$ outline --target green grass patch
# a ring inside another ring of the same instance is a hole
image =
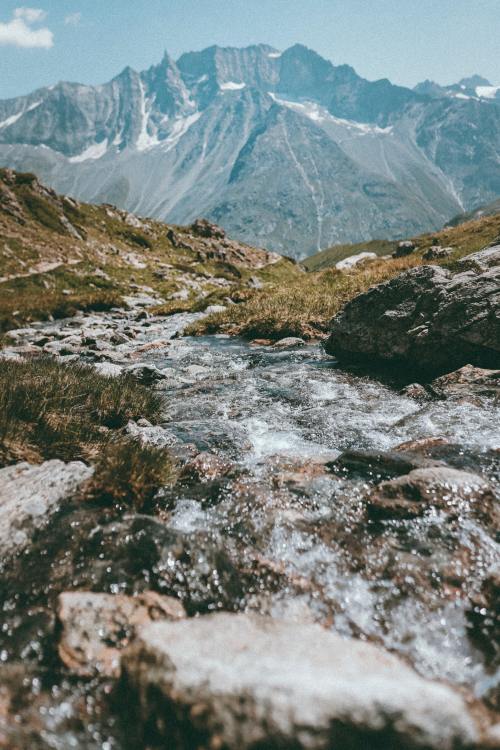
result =
[[[80,311],[104,311],[122,305],[122,292],[114,283],[96,276],[78,273],[75,268],[71,269],[62,267],[52,272],[20,277],[0,284],[0,333],[22,326],[36,320],[40,321],[59,318],[70,317]],[[67,289],[71,294],[64,294]]]
[[[22,201],[29,214],[39,223],[48,229],[60,234],[68,234],[67,230],[63,225],[56,209],[44,198],[33,192],[28,185],[21,185],[17,191],[17,195]]]
[[[156,491],[176,475],[174,463],[167,451],[149,447],[123,435],[123,429],[129,420],[144,417],[154,423],[159,421],[163,407],[163,400],[160,394],[140,384],[130,376],[107,378],[97,373],[92,367],[81,364],[62,364],[49,357],[38,357],[20,361],[0,360],[0,467],[24,460],[34,463],[49,459],[80,460],[95,464],[95,473],[84,493],[85,498],[121,507],[141,508],[151,500]]]
[[[35,357],[20,361],[0,360],[0,427],[1,461],[3,465],[11,463],[24,453],[37,456],[39,460],[54,458],[67,460],[82,459],[87,460],[98,454],[110,438],[109,432],[124,427],[130,419],[144,417],[152,421],[158,421],[163,402],[159,394],[139,384],[130,375],[111,378],[100,375],[90,366],[72,363],[66,365],[48,357]]]

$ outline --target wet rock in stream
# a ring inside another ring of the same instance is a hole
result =
[[[61,593],[58,599],[57,617],[61,632],[59,638],[58,651],[61,661],[74,673],[83,677],[91,677],[98,674],[116,678],[120,673],[120,652],[133,640],[138,629],[156,620],[177,620],[186,617],[186,612],[178,600],[148,591],[135,597],[79,591]]]
[[[144,731],[141,740],[156,747],[245,749],[250,748],[291,748],[309,750],[383,748],[453,750],[468,748],[478,741],[478,729],[461,696],[446,686],[424,680],[397,658],[361,641],[346,640],[315,625],[297,625],[254,616],[219,614],[177,624],[156,624],[142,630],[136,644],[123,656],[127,688],[137,693],[137,709]]]

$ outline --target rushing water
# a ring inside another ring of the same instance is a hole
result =
[[[345,529],[350,526],[359,533],[365,481],[345,483],[325,473],[310,471],[315,462],[330,459],[347,449],[390,449],[404,442],[430,436],[447,438],[476,460],[500,445],[500,408],[492,403],[476,406],[466,403],[437,401],[422,404],[372,380],[345,373],[315,345],[283,353],[268,347],[255,347],[222,336],[195,340],[181,339],[164,360],[157,358],[156,364],[169,367],[178,383],[168,388],[168,419],[165,425],[179,440],[194,442],[199,449],[217,452],[244,467],[246,489],[252,488],[265,501],[261,507],[249,491],[247,504],[238,503],[240,526],[245,522],[261,531],[262,554],[299,575],[312,579],[321,591],[322,604],[329,603],[336,612],[335,627],[347,634],[361,633],[381,641],[388,647],[407,654],[424,674],[475,684],[480,692],[484,675],[479,657],[467,639],[462,600],[441,601],[441,592],[431,593],[424,586],[420,602],[416,574],[429,569],[428,558],[450,556],[450,544],[472,551],[468,576],[479,579],[499,555],[494,543],[473,520],[465,518],[436,543],[436,528],[448,525],[444,515],[437,511],[419,520],[401,522],[407,548],[401,556],[401,569],[407,569],[407,581],[395,586],[394,576],[381,580],[377,557],[385,559],[387,552],[377,541],[359,557],[365,569],[355,573],[346,559],[353,554],[345,543]],[[232,493],[214,508],[203,510],[198,500],[186,496],[178,500],[169,523],[183,531],[212,528],[226,528],[234,512]],[[344,525],[341,548],[338,544],[339,526]],[[407,587],[415,587],[414,596],[404,596]],[[490,479],[498,479],[491,466]],[[395,544],[404,547],[401,538]]]
[[[371,379],[342,371],[316,344],[286,352],[221,336],[201,338],[171,338],[167,345],[144,352],[139,360],[157,365],[168,376],[159,386],[167,399],[162,426],[173,450],[184,457],[202,451],[212,452],[234,467],[229,479],[215,487],[186,482],[165,495],[164,523],[171,529],[187,534],[207,533],[230,547],[235,554],[277,572],[280,583],[272,587],[258,587],[246,598],[244,607],[278,616],[318,621],[346,635],[367,638],[407,658],[422,674],[469,687],[479,696],[488,696],[497,678],[467,634],[467,595],[477,591],[488,569],[498,560],[498,548],[488,530],[466,511],[451,520],[443,511],[431,510],[419,518],[375,525],[366,522],[364,498],[373,485],[370,477],[338,478],[324,467],[346,449],[389,450],[404,442],[432,436],[443,437],[459,447],[454,454],[455,464],[482,472],[498,488],[499,480],[494,451],[500,446],[500,407],[493,402],[417,401]],[[94,728],[94,733],[75,734],[58,744],[57,733],[46,729],[47,747],[119,747],[119,740],[104,736]],[[140,331],[133,346],[172,336],[187,317],[172,317],[169,322],[155,321]],[[71,699],[66,697],[55,710],[60,731],[62,706],[71,714]],[[66,682],[61,694],[75,695]]]

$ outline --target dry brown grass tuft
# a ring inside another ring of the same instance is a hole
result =
[[[131,507],[139,509],[151,500],[156,491],[175,475],[174,463],[167,451],[145,446],[136,441],[125,438],[121,430],[129,420],[143,417],[157,423],[163,407],[163,398],[129,377],[107,378],[98,374],[89,366],[72,364],[66,365],[46,357],[17,361],[0,360],[0,467],[23,460],[35,463],[48,459],[81,460],[95,464],[95,474],[85,489],[82,499],[92,499],[118,508]]]
[[[92,367],[79,364],[62,364],[48,357],[38,357],[20,361],[0,360],[0,464],[4,465],[23,458],[40,461],[51,458],[88,460],[94,458],[109,441],[113,431],[125,426],[130,419],[144,417],[156,422],[163,406],[160,395],[139,384],[130,377],[108,378],[98,374]]]
[[[389,261],[371,261],[349,273],[342,272],[332,269],[313,274],[303,274],[297,279],[286,284],[276,284],[256,293],[246,302],[228,307],[225,312],[215,314],[196,322],[185,332],[189,335],[197,335],[221,331],[249,338],[265,338],[275,340],[288,336],[300,336],[307,339],[312,339],[325,335],[331,319],[345,303],[371,286],[386,281],[399,273],[420,263],[421,259],[416,256]]]

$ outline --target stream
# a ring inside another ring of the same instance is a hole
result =
[[[133,348],[143,347],[139,361],[159,367],[165,377],[155,386],[165,394],[165,412],[161,427],[162,440],[184,462],[202,452],[217,455],[219,470],[161,491],[157,503],[162,526],[199,546],[201,538],[225,552],[238,570],[252,571],[236,600],[229,601],[227,592],[206,596],[191,600],[189,615],[231,607],[304,622],[319,622],[345,636],[370,640],[403,657],[424,676],[462,686],[488,702],[498,687],[498,676],[481,647],[471,636],[467,616],[470,595],[478,591],[489,569],[498,561],[498,548],[489,527],[463,506],[454,515],[433,506],[419,517],[367,522],[365,499],[378,479],[369,472],[341,475],[329,466],[345,451],[389,451],[406,442],[429,438],[444,438],[438,457],[456,468],[482,474],[500,491],[500,405],[492,400],[416,400],[367,376],[345,372],[315,344],[287,350],[249,344],[223,335],[192,339],[175,335],[194,317],[186,314],[136,323],[131,314],[109,313],[32,327],[60,341],[62,328],[69,334],[78,327],[122,329],[136,325]],[[115,704],[108,708],[109,684],[98,680],[85,682],[57,672],[44,656],[42,672],[38,665],[24,682],[34,704],[38,725],[32,747],[119,750],[128,746]],[[113,580],[111,591],[135,592],[147,586],[163,591],[154,562],[146,573],[138,564],[137,583],[127,567],[127,580]],[[15,596],[4,599],[5,632],[22,629],[23,613]],[[113,362],[131,361],[131,346],[124,344],[113,349]],[[142,427],[143,434],[159,436],[158,428]],[[1,658],[10,663],[8,637]],[[165,344],[147,349],[146,345],[159,339]],[[33,334],[26,334],[18,343],[33,341]]]

